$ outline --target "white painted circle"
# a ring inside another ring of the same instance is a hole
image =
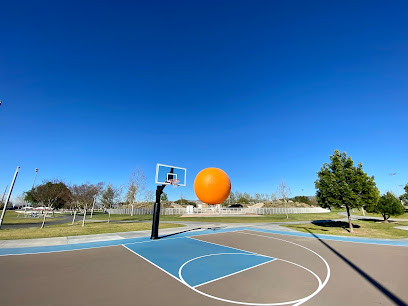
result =
[[[272,259],[278,260],[289,263],[304,269],[313,275],[317,280],[319,285],[317,289],[312,293],[310,295],[303,298],[291,301],[286,302],[272,303],[258,303],[244,302],[225,299],[208,294],[201,291],[192,286],[185,281],[182,275],[182,271],[184,267],[193,261],[206,257],[224,255],[239,255],[256,256],[269,257],[261,255],[252,253],[218,253],[214,254],[210,254],[196,257],[186,262],[180,267],[179,272],[179,277],[184,284],[194,291],[202,295],[218,300],[225,302],[234,303],[234,304],[251,305],[267,306],[268,305],[284,305],[296,303],[302,303],[308,299],[314,296],[320,290],[323,285],[321,279],[312,271],[298,264],[285,260],[277,258],[271,258],[270,262],[274,261]]]
[[[246,233],[240,233],[244,234],[258,236],[270,239],[273,239],[282,241],[298,246],[307,250],[319,257],[322,260],[326,267],[327,271],[326,279],[324,281],[317,291],[316,291],[311,295],[307,297],[292,306],[296,306],[300,305],[310,299],[323,289],[329,280],[330,278],[331,272],[330,267],[326,260],[320,255],[316,252],[304,246],[284,239],[268,236],[258,234]]]

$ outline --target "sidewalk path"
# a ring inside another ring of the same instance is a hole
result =
[[[368,220],[366,219],[373,220],[377,220],[381,221],[384,219],[380,217],[377,217],[363,216],[351,215],[351,218],[355,220],[363,219],[364,220]],[[392,221],[396,221],[407,222],[408,220],[408,219],[407,219],[390,218],[387,220]],[[345,212],[341,212],[337,214],[347,217],[347,213]]]
[[[7,240],[0,240],[0,248],[16,248],[42,246],[49,246],[73,244],[93,242],[116,240],[143,237],[149,237],[151,233],[150,229],[143,231],[121,232],[90,235],[74,236],[46,238],[29,239]],[[269,223],[216,223],[187,221],[163,221],[160,223],[166,223],[181,224],[186,226],[177,228],[161,229],[159,232],[160,236],[164,236],[187,231],[198,231],[212,229],[227,228],[229,229],[241,227],[246,227],[261,228],[289,232],[298,232],[288,228],[282,227],[277,224]]]
[[[76,244],[83,243],[108,241],[144,237],[149,237],[151,233],[150,229],[144,231],[122,232],[101,234],[46,238],[30,239],[8,240],[0,240],[0,248],[18,248],[44,246],[50,246]],[[291,233],[301,233],[301,232],[281,226],[287,224],[303,224],[332,221],[347,221],[346,217],[342,218],[329,220],[304,221],[282,222],[248,223],[232,223],[210,222],[186,221],[161,221],[161,223],[166,223],[181,224],[185,227],[165,229],[160,230],[160,236],[170,235],[183,232],[194,231],[200,231],[212,229],[223,229],[246,228],[261,229],[284,232]],[[356,216],[352,216],[353,220],[364,219],[374,219],[383,220],[380,218]],[[152,222],[150,221],[133,221],[111,221],[114,222]],[[391,219],[389,220],[404,221],[408,221],[408,220],[398,219]],[[338,213],[342,216],[346,216],[346,213]],[[402,229],[408,229],[408,227],[398,227]],[[94,220],[94,222],[99,222],[99,220]]]

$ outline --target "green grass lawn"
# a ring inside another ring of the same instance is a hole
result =
[[[408,213],[405,213],[405,214],[398,216],[392,216],[389,218],[396,219],[407,219],[408,221]],[[380,214],[370,213],[365,212],[365,216],[368,217],[377,217],[382,218],[384,217]],[[351,212],[352,215],[361,216],[363,216],[363,213],[360,211],[354,211],[356,212]]]
[[[175,216],[164,215],[160,216],[160,221],[181,221],[209,222],[214,223],[214,222],[233,223],[251,223],[274,222],[303,221],[324,220],[339,219],[344,217],[337,214],[338,211],[333,211],[329,213],[311,214],[288,214],[289,218],[287,220],[286,215],[265,215],[253,217],[184,217],[173,215]],[[132,220],[137,221],[152,220],[152,215],[136,215],[132,216],[128,215],[115,215],[111,214],[111,221],[123,221]],[[97,213],[93,217],[93,219],[98,220],[108,220],[108,214]]]
[[[395,229],[394,226],[408,226],[408,222],[400,222],[402,221],[386,223],[371,221],[353,221],[354,230],[353,234],[348,232],[348,222],[340,221],[335,222],[327,222],[319,224],[309,224],[287,225],[283,225],[283,226],[303,232],[311,232],[317,234],[340,235],[344,236],[365,237],[376,238],[393,239],[408,238],[408,231],[406,230]]]
[[[16,212],[11,210],[7,210],[4,217],[3,224],[15,224],[36,223],[42,223],[43,219],[43,217],[42,216],[38,217],[29,217],[27,214],[27,217],[24,217],[24,214],[20,213],[16,213]],[[54,220],[60,217],[60,215],[55,213],[53,218],[51,215],[46,217],[46,222],[50,220]]]
[[[109,233],[122,232],[135,231],[150,230],[152,225],[149,223],[105,223],[107,222],[99,223],[88,223],[82,228],[82,221],[78,221],[74,225],[68,224],[51,225],[47,226],[47,224],[43,229],[37,228],[9,229],[0,229],[0,240],[21,239],[43,238],[71,236],[96,234]],[[177,224],[169,224],[161,223],[159,229],[181,227],[185,225]]]

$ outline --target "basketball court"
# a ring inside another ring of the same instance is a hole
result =
[[[2,305],[207,305],[366,305],[407,305],[406,275],[408,275],[408,241],[398,241],[352,238],[277,231],[251,227],[198,229],[162,236],[158,233],[160,214],[160,196],[167,185],[186,186],[186,168],[157,164],[155,181],[157,185],[151,237],[144,237],[73,244],[19,248],[0,248],[0,270],[3,276],[0,280]],[[207,203],[216,204],[225,201],[231,189],[231,184],[226,172],[216,168],[206,168],[197,175],[194,186],[197,197]]]
[[[287,233],[251,228],[233,228],[231,229],[201,230],[177,234],[153,240],[147,237],[71,245],[8,249],[0,249],[0,267],[3,276],[0,281],[3,305],[151,305],[339,305],[347,304],[354,305],[406,305],[408,300],[406,285],[408,250],[408,242],[395,242],[383,240],[356,240],[339,237],[317,237],[309,234]]]

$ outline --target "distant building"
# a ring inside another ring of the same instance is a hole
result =
[[[210,205],[202,202],[203,201],[198,200],[196,201],[195,201],[197,209],[198,208],[211,208],[220,209],[222,207],[221,204]]]

